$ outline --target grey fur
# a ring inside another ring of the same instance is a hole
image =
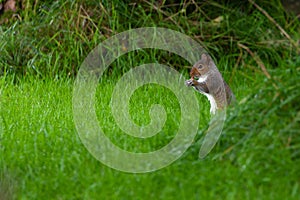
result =
[[[194,65],[191,71],[191,79],[188,80],[184,83],[188,86],[191,86],[199,92],[203,94],[210,94],[214,99],[217,105],[217,109],[222,109],[231,104],[235,101],[235,97],[232,91],[228,85],[224,80],[221,74],[212,59],[208,54],[205,53],[201,55],[201,60],[200,60],[196,63]],[[206,77],[206,80],[203,82],[199,82],[195,80],[193,75],[195,72],[200,74],[201,75],[197,78],[201,78]]]

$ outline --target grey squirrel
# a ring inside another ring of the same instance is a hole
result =
[[[235,97],[232,91],[228,85],[223,79],[221,74],[212,59],[207,53],[203,53],[200,60],[194,64],[190,72],[190,79],[185,82],[186,86],[190,87],[191,86],[196,90],[207,97],[210,103],[210,113],[215,114],[218,109],[223,109],[235,101]]]

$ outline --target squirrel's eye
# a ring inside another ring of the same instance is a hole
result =
[[[199,69],[202,69],[203,67],[202,63],[201,65],[200,63],[198,66]]]

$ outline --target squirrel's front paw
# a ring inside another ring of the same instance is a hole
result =
[[[188,86],[188,87],[193,85],[193,81],[190,79],[185,81],[185,85]]]

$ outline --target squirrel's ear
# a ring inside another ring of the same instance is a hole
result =
[[[201,59],[204,63],[209,64],[209,62],[211,59],[208,53],[204,53],[201,55]]]

